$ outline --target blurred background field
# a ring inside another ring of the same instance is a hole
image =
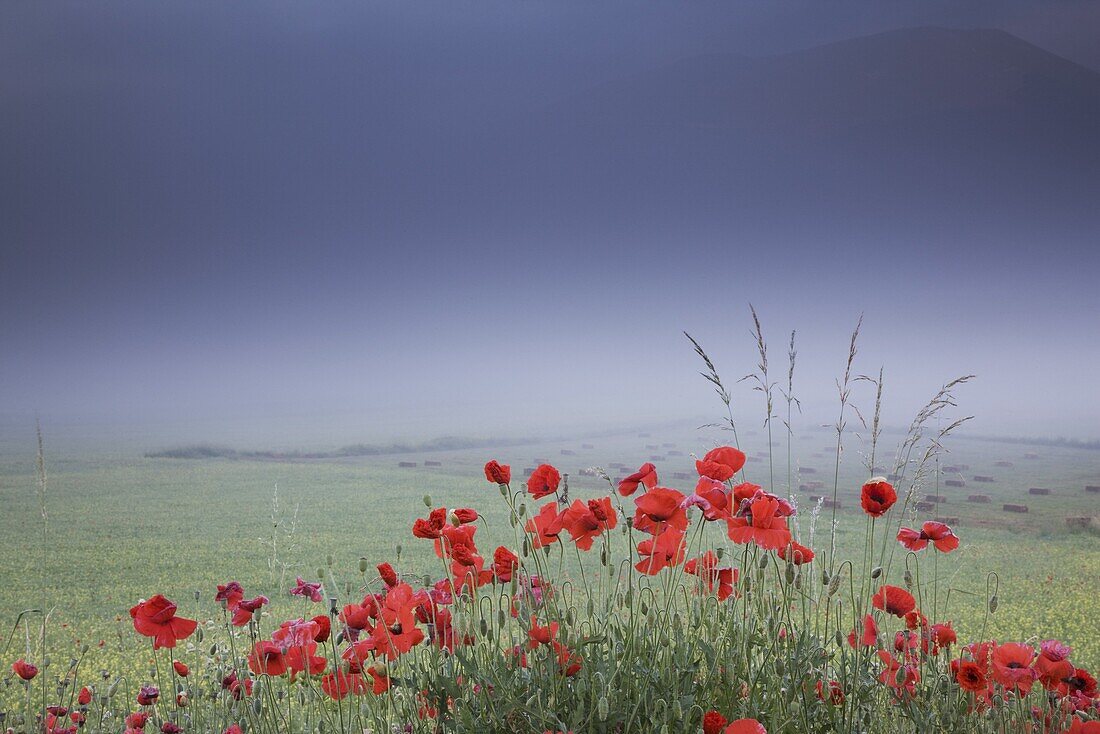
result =
[[[614,478],[651,459],[656,465],[663,484],[691,492],[695,476],[692,456],[731,438],[730,433],[684,425],[668,425],[643,431],[509,445],[325,459],[153,458],[109,450],[103,445],[57,446],[46,436],[48,530],[43,548],[40,505],[36,487],[33,431],[7,435],[0,461],[0,618],[6,638],[23,609],[49,608],[53,640],[71,639],[74,652],[83,641],[93,645],[91,667],[116,673],[142,659],[126,610],[138,599],[162,592],[179,603],[182,615],[213,620],[221,615],[212,600],[215,584],[238,579],[249,594],[268,594],[275,622],[305,613],[308,606],[285,592],[297,574],[313,580],[329,565],[339,582],[326,591],[341,598],[362,596],[359,563],[395,562],[401,572],[440,574],[429,544],[410,535],[413,520],[426,514],[425,494],[438,506],[475,506],[486,518],[477,540],[487,555],[497,543],[513,543],[500,495],[483,479],[482,464],[492,457],[511,465],[516,486],[538,462],[547,461],[566,473],[573,498],[606,493],[607,483],[586,471],[600,465]],[[1094,620],[1100,581],[1100,537],[1095,516],[1099,495],[1085,490],[1100,483],[1100,451],[977,440],[963,436],[952,438],[939,469],[917,492],[918,499],[934,493],[943,499],[912,519],[948,518],[964,542],[959,551],[940,561],[940,575],[951,588],[950,611],[962,641],[978,638],[986,615],[988,572],[999,574],[999,608],[988,620],[987,638],[1034,640],[1038,635],[1059,637],[1075,648],[1074,660],[1092,669],[1100,663],[1100,641]],[[815,429],[792,440],[791,484],[800,509],[799,533],[805,543],[818,502],[811,497],[832,497],[835,433]],[[867,475],[862,437],[846,434],[840,472],[838,540],[842,552],[858,561],[865,525],[858,503],[859,486]],[[764,433],[742,430],[748,480],[768,486],[769,469]],[[776,441],[773,489],[787,493],[786,445]],[[814,545],[820,549],[827,535],[830,509],[819,509]],[[898,435],[885,434],[880,464],[889,465]],[[712,527],[706,540],[716,547],[726,542],[721,528]],[[1026,505],[1027,513],[1005,512],[1004,504]],[[22,640],[15,639],[6,655],[19,656]],[[988,496],[988,503],[967,501],[974,493]],[[992,482],[974,482],[974,476],[992,477]]]

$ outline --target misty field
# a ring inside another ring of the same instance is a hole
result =
[[[580,470],[603,465],[614,479],[624,473],[608,464],[625,463],[628,472],[652,457],[664,484],[689,493],[695,480],[694,460],[727,434],[679,428],[642,437],[632,434],[521,446],[329,461],[267,461],[67,456],[47,449],[47,535],[43,542],[31,439],[24,454],[6,456],[0,464],[0,579],[0,619],[7,635],[23,609],[49,608],[53,641],[76,652],[83,641],[94,645],[85,665],[113,676],[140,671],[144,644],[134,637],[127,611],[134,601],[170,589],[194,616],[217,618],[211,590],[233,578],[255,593],[282,600],[295,576],[338,578],[341,602],[360,593],[359,561],[399,560],[408,572],[437,573],[435,557],[409,534],[414,519],[427,513],[421,498],[449,507],[477,506],[486,519],[486,545],[507,542],[511,537],[504,508],[491,501],[497,492],[483,480],[481,465],[491,456],[510,463],[517,474],[545,459],[567,473],[571,495],[585,498],[607,493],[607,483]],[[1015,639],[1055,636],[1073,647],[1075,662],[1094,669],[1100,662],[1100,645],[1095,616],[1100,570],[1100,539],[1095,526],[1072,530],[1066,518],[1094,516],[1100,495],[1085,492],[1085,486],[1100,484],[1100,452],[1086,450],[955,439],[940,466],[965,465],[961,474],[941,472],[938,491],[945,503],[920,516],[950,517],[963,545],[950,559],[948,615],[962,639],[985,637]],[[807,535],[814,495],[831,496],[834,457],[825,450],[836,437],[819,431],[794,440],[792,477],[803,536]],[[865,478],[859,438],[848,437],[841,467],[838,542],[842,555],[858,554],[863,519],[858,489]],[[762,434],[745,437],[748,479],[766,484],[769,469]],[[787,484],[785,449],[777,444],[774,470],[779,487]],[[991,574],[1000,576],[996,614],[986,614]],[[819,540],[826,531],[830,510],[823,509],[815,527]],[[1005,503],[1027,505],[1026,515],[1003,511]],[[565,556],[565,573],[576,574],[576,559]],[[971,494],[988,494],[989,503],[967,502]],[[965,487],[948,487],[945,481],[964,476]],[[1051,490],[1049,495],[1030,495],[1031,487]],[[993,483],[973,482],[973,476],[990,476]]]

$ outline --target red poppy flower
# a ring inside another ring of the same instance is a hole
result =
[[[751,718],[743,718],[731,722],[725,729],[723,734],[768,734],[765,728],[758,720]]]
[[[189,674],[189,667],[184,663],[178,660],[174,660],[172,663],[173,668],[176,674],[181,677],[187,677]]]
[[[438,508],[431,511],[428,519],[417,519],[414,523],[412,531],[414,536],[423,539],[437,539],[441,537],[447,520],[445,508]]]
[[[323,598],[323,589],[321,583],[307,582],[300,577],[296,577],[296,585],[290,589],[290,594],[308,598],[314,602],[320,602]]]
[[[365,689],[361,675],[338,671],[323,676],[321,680],[321,688],[324,693],[331,698],[338,701],[343,699],[350,694],[360,695]]]
[[[26,662],[24,659],[20,658],[12,664],[12,670],[18,677],[25,681],[29,681],[36,677],[39,671],[35,665]]]
[[[217,592],[215,596],[215,601],[224,603],[227,608],[232,609],[244,596],[243,588],[239,582],[235,581],[231,581],[225,584],[219,584],[217,587]]]
[[[662,528],[667,526],[682,530],[686,530],[688,523],[686,512],[682,506],[685,496],[675,489],[657,487],[634,499],[636,511],[633,523],[635,529],[653,534],[659,532]]]
[[[767,495],[759,495],[749,503],[744,503],[739,511],[727,521],[728,537],[736,543],[745,544],[752,542],[767,550],[778,550],[792,542],[785,517],[777,515],[780,503],[775,498]]]
[[[1073,716],[1066,734],[1100,734],[1100,720],[1084,721],[1076,715]]]
[[[322,644],[329,639],[331,632],[331,623],[329,617],[325,615],[317,615],[310,620],[317,626],[313,637],[314,641]]]
[[[915,609],[915,598],[907,591],[899,587],[884,584],[872,598],[873,607],[887,612],[901,618]]]
[[[800,565],[814,561],[814,551],[792,539],[788,544],[780,548],[778,555],[782,560],[789,561],[795,565]]]
[[[729,568],[718,568],[718,557],[713,551],[707,550],[702,556],[688,560],[684,565],[684,572],[688,574],[698,576],[705,585],[706,590],[710,593],[715,593],[719,601],[725,601],[733,592],[733,586],[738,578],[737,569]]]
[[[585,503],[577,499],[562,515],[562,527],[568,531],[579,549],[589,551],[593,544],[593,540],[606,530],[614,529],[617,525],[617,514],[611,505],[611,497],[602,497]]]
[[[376,569],[387,588],[395,586],[399,583],[399,579],[392,565],[387,562],[377,564]]]
[[[512,575],[519,565],[519,560],[517,556],[507,548],[503,546],[499,546],[494,552],[492,569],[498,581],[505,583],[511,581]]]
[[[510,483],[511,477],[510,466],[501,464],[495,460],[491,460],[485,464],[484,470],[487,481],[500,485],[506,485]]]
[[[372,634],[378,652],[393,660],[410,651],[412,647],[423,641],[425,635],[415,624],[415,610],[419,603],[408,583],[402,583],[387,591],[383,604],[379,609],[380,624],[375,625]]]
[[[452,511],[453,520],[456,525],[460,525],[475,522],[479,516],[476,510],[469,508],[458,508]]]
[[[325,671],[327,663],[327,658],[316,655],[318,645],[314,642],[310,642],[304,645],[291,646],[284,654],[287,667],[290,672],[290,679],[293,681],[298,673],[307,672],[308,675],[317,675]]]
[[[86,686],[81,688],[78,697],[78,703],[83,706],[86,706],[91,703],[92,697],[92,690]]]
[[[728,722],[725,716],[715,710],[709,710],[704,716],[702,726],[703,730],[703,734],[721,734],[722,728],[726,726]]]
[[[928,623],[927,617],[923,613],[915,609],[907,613],[904,618],[907,628],[913,630],[926,627]]]
[[[177,605],[158,593],[147,600],[143,600],[129,610],[137,633],[154,638],[154,649],[167,648],[174,648],[177,641],[185,639],[191,635],[197,626],[197,621],[175,616]]]
[[[848,642],[850,646],[854,648],[861,647],[873,647],[877,645],[878,627],[873,615],[867,614],[864,618],[857,645],[856,630],[852,630],[848,636]]]
[[[658,479],[655,466],[651,463],[644,463],[639,470],[623,479],[618,486],[619,493],[623,496],[628,496],[634,494],[640,485],[644,485],[648,489],[653,489],[657,484]]]
[[[1011,642],[997,645],[993,650],[991,660],[994,680],[1001,685],[1008,689],[1018,689],[1021,695],[1026,695],[1038,675],[1032,665],[1035,658],[1035,652],[1033,648],[1023,644]]]
[[[876,652],[881,661],[885,663],[886,667],[879,676],[879,681],[890,687],[899,698],[904,692],[910,697],[915,696],[916,683],[920,682],[921,677],[918,666],[912,662],[912,657],[906,655],[904,665],[887,651],[881,649]]]
[[[973,693],[978,693],[985,692],[988,687],[988,683],[983,667],[972,661],[955,661],[959,663],[955,668],[955,678],[961,688]]]
[[[1054,691],[1063,686],[1065,679],[1072,677],[1075,669],[1073,665],[1068,659],[1052,660],[1041,654],[1036,659],[1034,666],[1040,683],[1047,690]]]
[[[839,682],[835,680],[831,680],[826,684],[820,680],[815,683],[815,688],[818,698],[822,701],[827,701],[836,706],[844,705],[845,700],[845,695],[842,687]]]
[[[155,686],[143,686],[139,688],[137,696],[137,702],[139,705],[148,706],[155,704],[158,699],[160,694],[159,689]]]
[[[539,625],[536,617],[532,616],[529,634],[528,649],[535,649],[540,645],[551,645],[556,639],[558,634],[559,626],[557,622],[551,621],[548,625],[544,626]]]
[[[126,727],[136,729],[143,729],[149,717],[149,714],[142,712],[132,712],[131,714],[127,715],[124,721]]]
[[[686,544],[684,540],[684,532],[674,527],[669,527],[656,537],[644,540],[638,544],[637,548],[640,558],[639,562],[634,565],[639,572],[649,575],[655,575],[665,568],[680,564],[683,560],[686,550]]]
[[[539,514],[531,518],[525,526],[525,531],[531,535],[533,548],[540,548],[558,542],[560,533],[563,528],[563,516],[558,513],[558,506],[555,501],[542,506]]]
[[[949,647],[957,643],[957,635],[950,622],[946,623],[936,623],[931,626],[929,635],[930,639],[933,644],[932,650],[932,654],[937,654],[940,649]]]
[[[238,724],[233,724],[226,728],[223,734],[243,734],[243,731]]]
[[[696,460],[696,467],[699,475],[709,477],[718,481],[725,481],[730,479],[745,465],[746,455],[734,447],[724,446],[713,449],[705,454],[702,460]]]
[[[730,494],[725,484],[708,477],[700,477],[694,492],[680,504],[685,508],[695,506],[701,508],[705,520],[712,521],[729,517],[730,509]]]
[[[248,667],[253,673],[274,676],[282,676],[287,670],[287,663],[281,647],[271,641],[263,640],[256,643],[248,657]]]
[[[259,596],[249,600],[240,600],[234,609],[234,613],[230,623],[234,626],[244,626],[253,619],[253,615],[269,602],[268,598],[264,596]]]
[[[946,553],[959,548],[959,540],[950,527],[940,522],[928,521],[923,524],[920,532],[907,528],[900,528],[897,537],[898,541],[909,550],[916,551],[924,549],[931,540],[937,550]]]
[[[222,687],[229,692],[232,697],[236,700],[241,700],[245,697],[251,695],[253,691],[253,681],[251,677],[239,679],[235,671],[222,678]]]
[[[552,644],[554,649],[559,669],[559,673],[564,676],[570,677],[579,672],[582,666],[582,657],[563,644],[555,641]]]
[[[528,491],[535,499],[539,499],[548,495],[556,493],[561,479],[560,473],[552,466],[548,464],[542,464],[536,468],[527,482],[527,487]]]
[[[861,506],[867,514],[876,518],[885,514],[897,501],[897,495],[893,486],[882,477],[874,477],[862,486],[861,493]]]
[[[385,669],[377,666],[371,666],[366,671],[371,677],[373,681],[372,691],[375,695],[379,695],[390,689],[391,683],[388,673]]]

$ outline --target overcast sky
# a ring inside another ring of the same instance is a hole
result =
[[[696,334],[732,379],[755,366],[747,304],[757,305],[780,373],[790,329],[799,330],[799,377],[809,414],[827,414],[855,320],[866,316],[858,372],[885,368],[895,424],[950,377],[974,371],[980,378],[963,396],[978,432],[1099,437],[1098,217],[1083,202],[1099,182],[1081,170],[1019,181],[1018,198],[989,198],[968,188],[924,206],[925,183],[891,189],[889,172],[812,194],[792,157],[759,189],[753,180],[715,190],[714,199],[658,197],[628,149],[611,156],[615,185],[605,184],[591,158],[619,141],[571,140],[548,116],[584,91],[708,52],[765,57],[892,29],[925,26],[999,28],[1092,70],[1100,69],[1100,4],[1092,2],[506,2],[269,3],[4,2],[0,11],[0,413],[18,426],[37,411],[49,420],[295,422],[349,415],[347,438],[573,429],[698,415],[715,408],[681,330]],[[1069,181],[1080,197],[1041,193]],[[710,130],[684,145],[702,151]]]

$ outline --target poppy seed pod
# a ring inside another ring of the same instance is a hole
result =
[[[877,566],[871,570],[871,579],[877,579],[881,576],[882,572],[882,568]]]

